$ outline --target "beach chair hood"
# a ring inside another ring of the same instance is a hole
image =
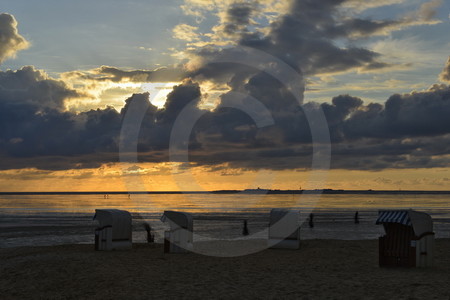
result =
[[[415,235],[420,236],[426,233],[433,231],[433,224],[431,216],[426,213],[414,211],[415,210],[387,210],[385,211],[379,211],[379,215],[377,219],[376,224],[399,223],[408,226],[412,226]]]
[[[169,211],[164,211],[164,213],[160,220],[163,222],[168,222],[172,230],[176,229],[177,228],[184,228],[192,231],[193,225],[193,219],[191,215],[191,214],[183,212]]]

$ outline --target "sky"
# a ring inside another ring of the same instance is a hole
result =
[[[322,189],[449,190],[450,176],[450,2],[441,0],[288,0],[237,1],[233,0],[155,0],[43,1],[3,0],[0,12],[0,191],[65,191],[206,190],[260,188],[295,189]]]

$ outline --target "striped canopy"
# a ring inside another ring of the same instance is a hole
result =
[[[405,225],[410,226],[412,225],[411,220],[409,216],[409,212],[407,211],[379,211],[378,220],[377,218],[376,224],[389,223],[397,223]]]

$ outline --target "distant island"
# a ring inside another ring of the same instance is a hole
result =
[[[234,190],[195,191],[90,191],[68,192],[59,192],[55,191],[47,192],[0,192],[0,195],[108,195],[141,194],[220,194],[411,194],[415,195],[420,194],[450,194],[450,191],[417,190],[371,190],[373,189],[363,190],[323,189],[303,190],[300,189],[296,190],[266,189],[258,188],[256,189]]]

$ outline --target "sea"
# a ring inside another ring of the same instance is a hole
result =
[[[243,193],[227,194],[205,193],[182,193],[180,194],[61,194],[39,195],[35,194],[7,195],[0,195],[0,248],[31,246],[44,246],[66,244],[94,244],[94,231],[98,224],[94,219],[95,209],[105,209],[112,208],[130,211],[133,217],[133,243],[145,243],[147,237],[144,224],[148,222],[158,243],[163,243],[164,231],[168,229],[167,224],[161,222],[160,218],[165,210],[183,211],[193,214],[195,241],[257,239],[266,239],[270,209],[275,208],[299,209],[301,213],[301,239],[329,239],[352,240],[375,239],[383,234],[383,227],[375,224],[379,210],[392,209],[412,209],[428,213],[432,216],[436,238],[450,238],[450,194],[398,194],[274,194],[253,194]],[[243,235],[243,221],[247,221],[249,235]],[[357,211],[359,223],[354,223],[354,216]],[[313,215],[313,228],[308,220]]]

